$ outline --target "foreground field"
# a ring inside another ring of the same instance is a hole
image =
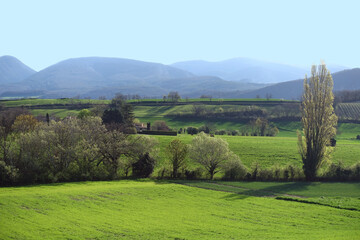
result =
[[[10,188],[0,188],[0,239],[108,239],[115,238],[138,239],[318,239],[356,239],[360,234],[360,212],[326,206],[281,200],[269,197],[260,197],[253,195],[204,189],[166,182],[140,181],[120,181],[116,182],[89,182]],[[334,192],[336,188],[339,194],[355,198],[354,189],[359,189],[360,185],[347,183],[345,187],[327,185],[326,190]],[[302,193],[315,194],[318,189],[322,189],[322,184],[318,184],[308,191],[304,187]],[[265,186],[256,186],[261,189]]]

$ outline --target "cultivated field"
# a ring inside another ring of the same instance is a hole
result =
[[[258,183],[194,182],[193,186],[186,186],[187,182],[157,182],[144,180],[140,181],[88,182],[21,187],[0,188],[0,239],[112,239],[116,238],[133,239],[357,239],[360,234],[359,183]],[[314,199],[324,197],[345,196],[352,204],[334,203],[320,205],[311,203]],[[202,189],[217,185],[217,191]],[[298,198],[304,202],[290,201],[286,198]]]

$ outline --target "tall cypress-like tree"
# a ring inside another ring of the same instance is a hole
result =
[[[298,132],[298,139],[299,151],[301,155],[303,163],[303,169],[307,180],[310,181],[315,180],[317,171],[321,165],[330,153],[329,148],[330,139],[334,137],[336,133],[337,117],[334,112],[333,104],[334,98],[332,90],[333,88],[333,78],[323,62],[320,66],[312,65],[311,76],[308,80],[307,75],[304,80],[304,92],[302,98],[301,111],[302,115],[303,133]]]

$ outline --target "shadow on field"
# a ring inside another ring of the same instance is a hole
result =
[[[291,196],[302,198],[304,198],[304,196],[298,195],[292,195],[290,191],[300,191],[305,190],[311,185],[317,184],[318,183],[304,182],[292,182],[288,183],[279,183],[279,184],[275,186],[271,186],[257,189],[251,189],[243,187],[233,186],[229,185],[235,189],[239,188],[243,190],[244,191],[233,191],[235,192],[224,197],[224,199],[229,200],[237,200],[244,199],[251,196],[262,197],[272,197],[283,196],[283,195],[287,196]],[[225,184],[224,184],[224,186],[230,186]]]

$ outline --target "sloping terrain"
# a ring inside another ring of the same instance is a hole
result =
[[[0,239],[114,239],[118,238],[129,239],[355,239],[359,236],[360,212],[326,206],[290,201],[278,200],[274,198],[233,192],[215,191],[186,186],[163,181],[152,181],[141,180],[137,181],[85,182],[22,187],[0,188]],[[339,195],[346,193],[346,189],[352,189],[358,187],[354,184],[353,188],[339,189]]]

